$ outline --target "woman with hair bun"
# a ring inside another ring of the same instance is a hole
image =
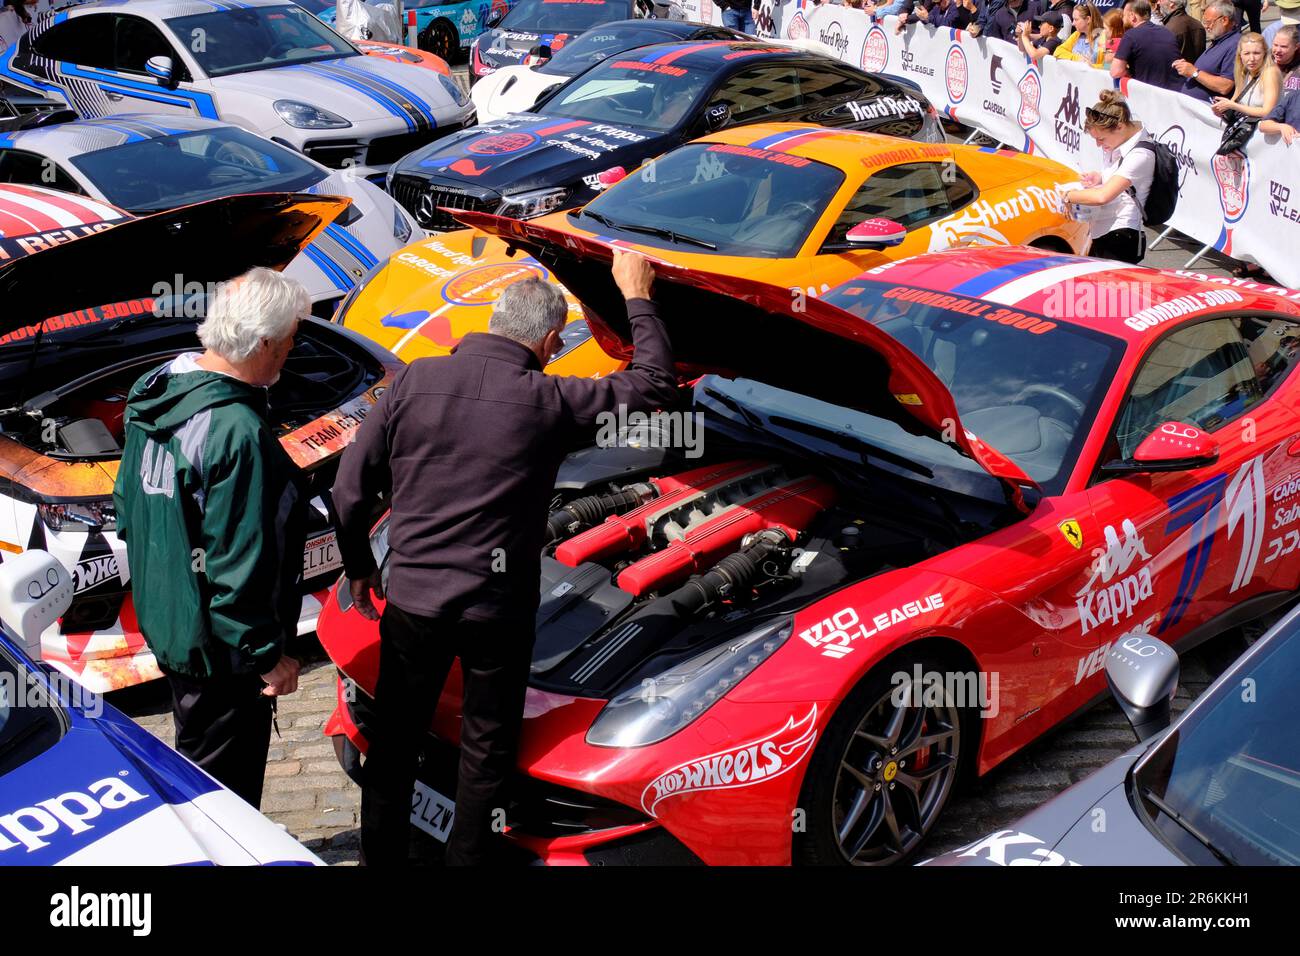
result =
[[[1102,171],[1086,173],[1081,178],[1081,187],[1062,191],[1063,198],[1067,203],[1094,208],[1089,223],[1091,241],[1089,255],[1137,264],[1145,254],[1146,239],[1143,224],[1143,209],[1155,175],[1155,152],[1138,144],[1150,138],[1143,126],[1133,115],[1125,98],[1118,90],[1102,90],[1096,105],[1086,109],[1084,129],[1102,149],[1105,165]]]

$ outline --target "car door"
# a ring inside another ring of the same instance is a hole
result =
[[[1141,441],[1159,428],[1173,435],[1196,428],[1209,433],[1219,442],[1218,462],[1191,470],[1097,478],[1089,493],[1093,509],[1106,534],[1086,581],[1079,582],[1078,603],[1081,628],[1098,631],[1108,644],[1134,633],[1152,634],[1172,642],[1213,621],[1247,598],[1267,589],[1267,505],[1270,494],[1285,488],[1292,474],[1300,478],[1300,461],[1291,451],[1297,437],[1295,412],[1271,398],[1247,339],[1240,316],[1218,316],[1172,328],[1146,350],[1114,422],[1102,460],[1130,460]],[[1248,331],[1258,339],[1259,329],[1253,325]]]
[[[12,148],[0,148],[0,183],[12,183],[35,186],[81,194],[87,193],[70,173],[54,160],[33,152]]]
[[[829,210],[823,221],[830,220],[811,260],[811,282],[814,287],[833,286],[863,271],[887,262],[945,247],[933,245],[929,225],[951,216],[955,210],[967,204],[975,193],[975,186],[957,164],[932,161],[891,164],[872,172],[832,218]],[[909,231],[903,244],[885,249],[873,249],[850,244],[846,237],[851,228],[869,219],[883,217],[897,222]]]
[[[35,54],[54,61],[53,79],[61,85],[77,112],[84,117],[100,117],[119,113],[138,112],[215,115],[215,110],[203,111],[201,101],[186,88],[191,76],[176,49],[148,19],[107,12],[72,17],[46,31],[35,41]],[[145,72],[145,62],[154,55],[170,56],[177,71],[178,85],[174,90],[163,86]]]

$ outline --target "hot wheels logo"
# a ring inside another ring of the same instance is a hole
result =
[[[958,44],[953,44],[948,51],[945,61],[945,84],[950,101],[955,104],[963,101],[968,89],[969,77],[969,67],[966,55]]]
[[[888,40],[883,30],[878,26],[873,26],[865,38],[860,59],[860,64],[863,70],[873,73],[881,72],[886,68],[888,61]]]
[[[1040,108],[1042,89],[1041,78],[1035,69],[1029,69],[1019,82],[1018,87],[1021,97],[1021,104],[1018,116],[1018,122],[1023,129],[1027,130],[1037,125],[1041,121]]]
[[[1245,155],[1239,152],[1235,152],[1228,155],[1215,155],[1210,162],[1219,188],[1219,196],[1226,224],[1236,223],[1243,216],[1249,201],[1249,183],[1250,161]]]
[[[817,735],[816,725],[817,709],[815,703],[806,716],[797,722],[792,715],[781,729],[759,740],[686,762],[665,772],[651,782],[643,791],[641,802],[643,809],[653,818],[658,804],[665,799],[703,791],[741,788],[780,776],[797,766],[811,750]]]

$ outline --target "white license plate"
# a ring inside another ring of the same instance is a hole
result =
[[[453,821],[455,808],[453,801],[417,780],[413,792],[411,818],[412,823],[439,841],[446,844]]]
[[[331,531],[308,539],[304,547],[303,566],[303,578],[308,579],[340,569],[342,565],[341,555],[338,546],[335,532]]]

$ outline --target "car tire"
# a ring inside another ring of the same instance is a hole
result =
[[[418,37],[419,48],[437,55],[450,64],[458,61],[460,52],[459,35],[455,28],[444,18],[434,20]]]
[[[796,865],[894,865],[910,859],[940,817],[958,783],[973,763],[975,709],[958,707],[945,689],[941,705],[903,708],[895,753],[878,744],[887,742],[888,719],[897,713],[895,691],[909,686],[918,663],[922,674],[945,674],[963,668],[939,653],[903,650],[880,664],[858,683],[834,713],[806,773],[798,807],[806,812],[796,817],[792,859]],[[922,748],[909,751],[919,740],[942,738]],[[916,754],[924,763],[920,774],[914,769]]]

